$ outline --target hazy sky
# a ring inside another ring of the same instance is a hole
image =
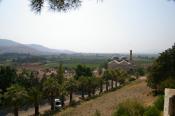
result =
[[[66,13],[61,13],[49,11],[47,7],[38,15],[31,11],[30,4],[29,0],[2,0],[0,4],[0,38],[9,39],[26,44],[31,43],[41,44],[51,48],[66,49],[75,51],[80,52],[116,52],[114,53],[122,52],[129,52],[130,48],[135,52],[139,53],[143,52],[145,53],[152,52],[150,53],[156,52],[157,53],[163,50],[172,46],[175,41],[175,3],[167,0],[105,0],[101,3],[97,3],[97,0],[85,0],[80,8]]]

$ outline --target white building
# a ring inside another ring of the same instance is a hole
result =
[[[115,57],[112,59],[113,60],[109,62],[108,65],[108,69],[115,69],[120,68],[118,69],[128,70],[126,71],[131,70],[134,68],[134,64],[132,58],[132,50],[130,50],[130,55],[129,60],[125,57],[117,58],[119,57]]]

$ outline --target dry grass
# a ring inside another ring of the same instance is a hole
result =
[[[143,80],[138,80],[118,90],[102,95],[102,96],[95,99],[89,100],[91,101],[84,102],[80,105],[76,107],[72,108],[69,108],[55,115],[68,116],[93,116],[96,111],[96,110],[100,112],[102,116],[111,116],[112,113],[118,104],[123,101],[129,98],[133,99],[137,99],[138,100],[146,105],[148,105],[152,104],[155,99],[154,97],[150,95],[150,89],[146,86],[146,82]]]

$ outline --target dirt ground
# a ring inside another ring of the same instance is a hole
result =
[[[146,84],[145,79],[140,79],[122,88],[112,92],[108,93],[105,94],[95,99],[82,103],[79,105],[78,106],[69,108],[55,115],[60,116],[92,116],[95,114],[96,110],[100,112],[101,114],[101,116],[111,116],[117,105],[121,102],[129,98],[130,99],[136,99],[141,102],[147,106],[152,104],[155,99],[150,93],[151,90],[146,86]]]

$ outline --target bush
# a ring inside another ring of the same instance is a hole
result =
[[[126,100],[126,101],[119,104],[116,110],[113,114],[113,116],[142,116],[144,112],[144,110],[145,110],[143,105],[137,101],[135,100]]]
[[[150,107],[148,107],[146,111],[145,111],[143,116],[160,116],[160,111],[154,106]]]
[[[154,101],[154,105],[158,110],[163,111],[164,105],[164,96],[159,96],[155,102]]]
[[[136,70],[136,74],[140,76],[144,76],[145,74],[145,69],[142,67],[138,67]]]
[[[171,78],[169,78],[165,80],[160,83],[160,87],[162,91],[163,89],[163,92],[165,88],[172,88],[173,89],[174,88],[175,90],[175,79]]]
[[[175,88],[175,69],[174,71],[175,67],[175,44],[171,47],[173,48],[170,48],[161,53],[160,54],[160,55],[153,63],[149,70],[149,74],[147,80],[149,88],[150,86],[153,89],[164,92],[164,88],[166,88],[170,87],[171,88]]]

